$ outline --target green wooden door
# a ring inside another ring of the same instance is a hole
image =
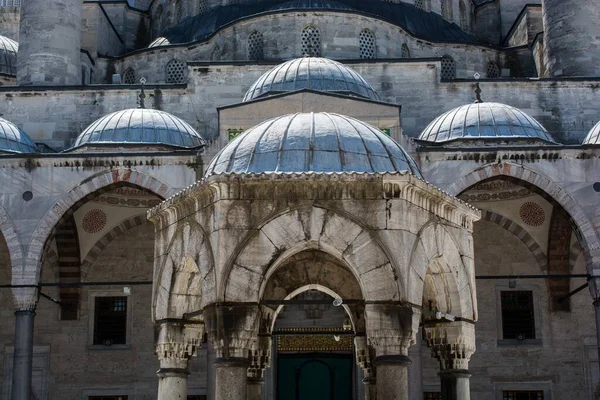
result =
[[[279,354],[278,363],[278,379],[277,386],[278,400],[347,400],[352,399],[352,355],[315,354],[309,355],[291,355]]]

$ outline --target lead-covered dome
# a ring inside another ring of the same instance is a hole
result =
[[[230,143],[214,157],[206,172],[206,176],[227,173],[247,174],[252,173],[367,173],[406,172],[422,177],[416,164],[400,145],[373,126],[352,118],[336,114],[322,113],[299,113],[278,117],[264,122],[248,130]]]
[[[0,36],[0,73],[12,75],[16,75],[18,46],[18,43],[13,40],[3,36]]]
[[[36,145],[28,135],[11,122],[0,117],[0,154],[7,153],[38,153],[39,151]]]
[[[530,142],[531,140],[555,144],[554,140],[543,126],[536,120],[519,109],[501,103],[479,102],[458,107],[443,114],[430,123],[420,134],[419,139],[424,141],[440,143],[459,140],[469,141],[474,140],[494,140]]]
[[[375,90],[357,73],[350,68],[338,62],[329,59],[317,57],[305,57],[291,60],[279,65],[262,75],[248,90],[244,98],[244,102],[265,96],[285,92],[291,92],[303,89],[309,89],[317,91],[330,92],[359,97],[378,101],[379,97]]]
[[[177,117],[162,111],[151,109],[138,108],[136,109],[127,109],[109,114],[99,119],[86,128],[77,138],[74,147],[91,146],[100,147],[124,145],[131,147],[147,146],[154,148],[163,146],[185,148],[195,148],[205,145],[205,141],[199,133],[186,122]]]
[[[587,136],[585,138],[583,142],[584,145],[600,145],[600,122],[598,122],[589,132]]]
[[[343,3],[337,1],[331,0],[292,0],[281,4],[278,4],[272,7],[268,8],[268,11],[281,10],[299,10],[304,9],[333,10],[337,10],[354,11],[355,9]]]

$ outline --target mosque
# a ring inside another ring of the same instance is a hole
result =
[[[0,399],[13,400],[543,400],[600,400],[600,0],[0,0]]]

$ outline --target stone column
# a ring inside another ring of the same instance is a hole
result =
[[[404,305],[390,302],[390,304],[367,304],[365,308],[365,317],[369,344],[374,348],[376,357],[372,363],[376,368],[376,382],[377,400],[409,400],[408,375],[408,367],[410,363],[408,356],[408,348],[414,343],[421,316],[420,310],[410,305]]]
[[[11,398],[13,400],[30,400],[32,395],[32,373],[33,351],[33,340],[35,311],[35,305],[32,305],[30,309],[18,310],[15,313],[15,333],[14,344],[13,367]]]
[[[160,362],[160,369],[156,372],[159,378],[158,391],[158,400],[178,400],[187,398],[187,378],[189,374],[188,367],[189,360],[197,355],[197,351],[201,344],[204,331],[203,325],[199,323],[186,325],[184,321],[180,320],[171,320],[167,321],[159,322],[159,330],[158,339],[156,345],[156,353]]]
[[[264,386],[264,371],[270,364],[272,339],[270,334],[259,335],[256,345],[251,350],[249,360],[250,365],[247,372],[247,400],[261,400]]]
[[[438,323],[429,324],[425,326],[427,344],[431,348],[433,356],[439,360],[440,366],[440,371],[439,375],[441,380],[442,396],[442,400],[470,400],[470,392],[468,364],[471,357],[475,350],[475,332],[473,323],[464,321],[456,321],[458,322]]]
[[[589,283],[589,289],[591,294],[594,299],[593,303],[595,312],[596,331],[597,345],[598,356],[600,361],[600,277],[595,275],[597,273],[595,268],[594,270],[594,277]],[[596,383],[596,387],[600,389],[600,383]]]
[[[372,365],[373,353],[373,349],[368,345],[366,336],[356,336],[354,339],[356,358],[357,365],[364,371],[363,385],[365,385],[365,400],[377,400],[377,392],[375,370],[374,366]]]

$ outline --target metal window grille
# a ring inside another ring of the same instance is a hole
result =
[[[176,3],[176,21],[177,23],[181,21],[183,19],[184,13],[183,5],[183,1],[179,0]]]
[[[257,31],[254,31],[249,35],[248,40],[248,58],[251,60],[264,60],[263,38],[263,34]]]
[[[205,0],[199,0],[198,5],[198,12],[201,13],[205,13],[208,9],[207,1]]]
[[[135,72],[132,68],[128,68],[123,74],[122,79],[123,83],[126,84],[135,84]]]
[[[531,291],[501,291],[501,298],[502,322],[503,339],[535,339],[535,324],[534,317],[533,294]]]
[[[424,10],[425,10],[425,0],[415,0],[415,1],[414,5],[418,8]]]
[[[376,42],[374,33],[368,29],[365,29],[360,32],[359,36],[360,54],[360,59],[372,59],[376,58]]]
[[[459,3],[459,8],[460,20],[461,28],[466,31],[468,27],[467,20],[467,15],[465,3],[461,0]]]
[[[451,5],[447,4],[449,0],[441,0],[441,15],[445,18],[449,20],[451,19],[451,9],[452,11]]]
[[[442,400],[442,397],[441,392],[424,392],[423,396],[423,400]]]
[[[489,62],[487,66],[487,78],[492,78],[490,79],[498,78],[500,75],[499,67],[498,66],[495,62]]]
[[[410,50],[407,44],[403,44],[401,50],[401,57],[404,58],[410,58]]]
[[[303,55],[318,57],[321,55],[321,38],[319,29],[313,26],[309,26],[303,29],[301,37],[301,46]]]
[[[0,7],[20,7],[21,3],[21,0],[0,0]]]
[[[544,400],[544,395],[543,391],[503,391],[503,400]]]
[[[182,61],[176,60],[172,60],[167,64],[166,71],[166,82],[174,84],[179,83],[185,83],[185,79],[186,65]]]
[[[441,78],[444,80],[451,80],[456,78],[456,67],[455,62],[453,58],[449,56],[443,56],[441,62]]]
[[[127,297],[95,297],[95,304],[94,329],[94,344],[99,345],[126,344],[127,303]]]

